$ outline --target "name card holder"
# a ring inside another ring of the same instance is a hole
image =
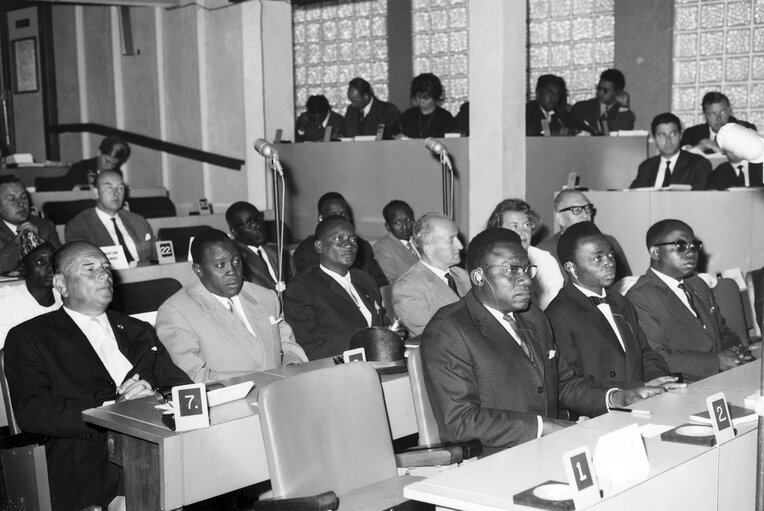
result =
[[[580,510],[593,505],[601,500],[601,495],[596,479],[595,472],[592,468],[591,456],[588,446],[582,446],[562,454],[563,462],[567,477],[571,490],[571,497],[574,502],[576,510]]]
[[[706,402],[717,445],[729,441],[735,437],[735,432],[726,398],[723,392],[719,392],[706,398]]]
[[[159,264],[170,264],[176,262],[173,243],[171,240],[165,240],[163,241],[159,241],[155,243],[157,257]]]
[[[205,428],[209,427],[209,414],[206,390],[206,387],[204,383],[193,384],[178,386],[172,388],[173,409],[175,422],[175,431],[179,432]]]

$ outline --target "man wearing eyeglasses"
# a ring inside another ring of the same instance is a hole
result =
[[[579,101],[572,107],[571,114],[579,123],[587,127],[590,132],[595,135],[605,135],[611,131],[630,130],[634,129],[635,115],[630,109],[630,99],[628,94],[625,90],[625,78],[622,72],[616,69],[607,69],[601,73],[596,92],[596,97],[583,101]]]
[[[721,127],[729,122],[733,122],[755,131],[757,126],[742,120],[736,119],[732,114],[732,109],[728,97],[717,91],[712,91],[705,94],[702,100],[702,109],[706,122],[686,129],[682,135],[680,144],[684,148],[694,147],[706,154],[722,153],[721,149],[716,142],[716,135]]]
[[[557,252],[557,246],[561,234],[574,224],[585,221],[593,221],[597,209],[582,192],[575,190],[562,190],[554,199],[555,218],[560,228],[559,232],[547,238],[538,244],[538,248],[549,252],[560,262]],[[627,276],[631,276],[632,272],[625,254],[617,240],[612,235],[604,234],[614,253],[616,265],[616,282]],[[563,271],[563,275],[567,280],[567,274]]]
[[[696,239],[691,227],[679,220],[667,219],[658,222],[649,228],[646,237],[646,243],[650,258],[650,268],[625,295],[637,309],[639,324],[644,331],[651,346],[665,359],[673,373],[681,373],[686,381],[695,381],[737,366],[749,360],[739,338],[727,325],[708,285],[696,275],[698,256],[702,243]]]
[[[605,413],[609,407],[620,407],[665,391],[662,387],[642,387],[624,390],[601,386],[588,379],[577,376],[557,351],[549,324],[538,306],[531,302],[531,279],[534,273],[518,234],[505,228],[491,228],[477,235],[469,244],[467,262],[472,288],[462,300],[440,309],[426,327],[421,341],[422,359],[426,387],[443,441],[480,440],[486,455],[552,433],[572,423],[558,418],[562,408],[591,416]]]

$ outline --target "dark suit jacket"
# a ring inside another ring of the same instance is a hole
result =
[[[105,227],[98,217],[94,208],[89,208],[72,218],[65,226],[65,238],[67,242],[76,241],[86,241],[99,247],[104,246],[110,246],[115,244]],[[126,228],[128,234],[133,240],[137,248],[140,261],[148,261],[154,257],[155,249],[154,245],[155,239],[152,229],[144,217],[128,211],[120,210],[119,215]]]
[[[295,128],[295,138],[296,142],[316,141],[324,141],[325,129],[321,124],[317,124],[310,119],[306,111],[298,116]],[[327,126],[331,131],[331,140],[338,140],[341,135],[344,123],[343,116],[333,111],[330,111]]]
[[[639,323],[646,335],[649,343],[667,362],[672,372],[682,372],[685,378],[694,381],[710,376],[719,372],[718,352],[740,344],[740,338],[727,326],[710,289],[700,277],[685,278],[684,282],[692,294],[694,303],[706,328],[704,329],[698,320],[675,294],[650,268],[625,295],[637,310]]]
[[[5,369],[10,389],[11,399],[20,428],[24,431],[50,436],[46,444],[47,464],[54,509],[70,511],[98,503],[105,507],[117,493],[121,470],[109,462],[104,431],[87,424],[82,419],[82,411],[99,406],[105,401],[115,399],[116,385],[87,339],[68,314],[62,308],[22,323],[9,332],[5,346]],[[137,373],[156,388],[191,383],[190,379],[172,363],[169,355],[149,324],[109,310],[107,314],[120,350],[134,366],[128,377]]]
[[[550,321],[556,342],[564,358],[579,377],[591,376],[596,382],[623,388],[642,386],[643,382],[662,376],[671,375],[666,362],[649,346],[645,334],[639,326],[636,310],[620,293],[605,291],[614,300],[611,309],[626,349],[624,350],[606,317],[572,282],[568,281],[561,291],[545,310],[545,314]]]
[[[680,143],[682,147],[687,145],[694,146],[698,144],[701,140],[709,138],[710,132],[708,123],[703,123],[688,128],[684,130]],[[756,130],[756,125],[740,120],[730,116],[729,122],[733,122],[750,129]]]
[[[601,118],[599,101],[596,97],[573,104],[570,115],[580,123],[584,123],[599,132],[598,123]],[[617,101],[606,111],[605,116],[609,131],[630,130],[634,129],[635,115],[631,110],[621,112]]]
[[[284,295],[284,312],[286,320],[293,330],[297,341],[302,347],[310,360],[337,355],[348,349],[350,338],[355,331],[368,326],[366,320],[344,288],[317,266],[292,280]],[[367,273],[356,269],[350,269],[351,279],[361,299],[372,315],[372,326],[384,326],[386,319],[381,295],[376,285]]]
[[[2,273],[17,269],[18,265],[18,252],[15,237],[13,233],[1,219],[0,222],[0,273]],[[48,241],[56,248],[60,248],[61,244],[57,232],[53,223],[45,219],[34,216],[30,216],[28,221],[37,226],[38,230],[39,236]]]
[[[624,277],[633,275],[625,254],[622,248],[616,239],[608,234],[604,234],[612,249],[613,249],[616,265],[616,282]],[[537,247],[548,252],[560,263],[557,251],[557,245],[562,232],[558,232],[547,238],[537,245]],[[563,270],[561,265],[561,270],[563,277],[567,282],[568,276],[567,272]]]
[[[670,184],[691,184],[693,190],[705,190],[708,184],[708,180],[711,172],[711,164],[706,158],[680,149],[678,158],[671,173]],[[646,159],[638,166],[638,174],[630,186],[630,188],[654,187],[659,168],[663,163],[660,155]]]
[[[544,136],[541,122],[545,117],[542,112],[537,100],[533,100],[526,103],[525,119],[526,123],[526,136]],[[572,130],[576,129],[575,124],[567,111],[563,109],[559,113],[556,109],[551,119],[550,126],[550,131],[552,136],[559,136],[561,128],[566,127]]]
[[[343,135],[347,137],[353,137],[359,135],[376,135],[378,124],[385,124],[384,135],[384,139],[389,139],[397,123],[400,116],[400,112],[394,104],[386,102],[374,97],[371,109],[361,125],[359,125],[360,115],[361,111],[350,104],[347,108],[345,116]]]
[[[84,160],[74,163],[69,169],[63,178],[67,184],[67,189],[71,190],[73,188],[77,185],[93,185],[95,177],[98,173],[97,156],[89,159]]]
[[[366,271],[374,280],[376,284],[379,288],[389,285],[389,282],[374,256],[373,248],[369,242],[359,237],[358,240],[358,249],[353,268]],[[319,263],[319,257],[314,247],[315,239],[315,235],[310,235],[298,245],[293,254],[293,263],[295,267],[295,274],[298,275],[304,273],[312,268],[317,267]]]
[[[243,263],[244,277],[247,281],[275,291],[275,282],[271,276],[267,266],[262,259],[247,246],[235,240],[233,240],[240,253]],[[289,281],[293,275],[289,254],[287,250],[282,251],[282,278],[285,283]],[[278,256],[276,244],[267,243],[263,247],[270,263],[276,273],[278,270]]]
[[[579,378],[557,353],[550,327],[541,310],[534,305],[526,312],[516,314],[516,320],[530,338],[535,362],[531,362],[516,342],[471,292],[458,302],[441,308],[426,327],[421,339],[422,360],[426,387],[442,439],[447,442],[477,439],[483,444],[485,454],[536,438],[538,427],[537,416],[558,418],[558,404],[586,415],[597,415],[606,412],[606,389],[588,380]]]
[[[723,190],[731,187],[742,186],[737,184],[737,170],[734,165],[729,162],[723,162],[714,169],[711,173],[709,180],[708,189]],[[752,187],[759,187],[764,186],[762,178],[762,169],[763,165],[760,163],[749,163],[748,166],[750,185]]]

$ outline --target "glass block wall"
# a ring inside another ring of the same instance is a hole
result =
[[[674,22],[673,84],[672,109],[680,118],[685,127],[704,122],[701,107],[702,96],[708,91],[719,90],[728,96],[736,117],[755,123],[760,130],[764,125],[764,41],[764,0],[722,1],[676,0]]]
[[[564,78],[568,87],[570,104],[593,97],[600,72],[614,65],[614,0],[529,0],[528,5],[529,28],[528,67],[528,98],[533,99],[535,95],[535,86],[538,76],[542,74],[555,74]]]
[[[442,106],[455,115],[462,103],[468,99],[468,0],[412,0],[413,70],[414,76],[426,72],[434,73],[440,78],[444,88],[444,99]],[[399,105],[402,110],[410,105]]]
[[[388,69],[386,20],[387,14],[387,0],[335,0],[304,6],[293,6],[293,35],[295,90],[295,112],[304,111],[306,101],[309,95],[324,94],[334,110],[343,114],[348,103],[346,95],[348,81],[357,76],[363,77],[370,82],[377,96],[386,101],[388,94]]]

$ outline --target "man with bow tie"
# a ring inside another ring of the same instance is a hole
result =
[[[592,377],[596,382],[628,388],[644,385],[672,385],[676,378],[671,377],[669,369],[662,357],[651,348],[638,322],[636,310],[622,295],[609,289],[615,281],[616,265],[613,250],[605,237],[593,223],[587,221],[571,225],[560,237],[557,249],[560,260],[569,277],[564,287],[545,311],[551,325],[559,349],[569,366],[581,377]]]
[[[118,507],[121,499],[121,469],[108,461],[106,432],[83,421],[81,412],[113,400],[126,400],[153,395],[157,389],[165,391],[176,385],[191,383],[190,379],[174,364],[149,324],[106,309],[112,299],[112,277],[109,261],[98,247],[85,242],[71,242],[55,252],[53,284],[62,297],[64,307],[25,322],[9,331],[5,347],[5,369],[17,422],[22,431],[50,436],[46,444],[47,465],[53,509],[66,511],[96,505]]]

